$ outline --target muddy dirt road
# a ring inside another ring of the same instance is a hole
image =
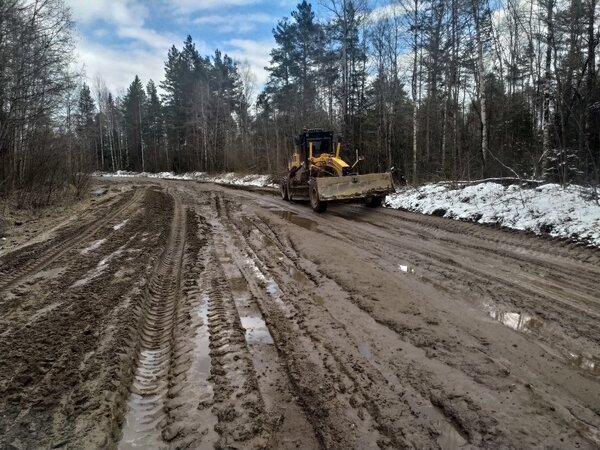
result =
[[[600,439],[600,252],[569,244],[481,226],[386,209],[370,210],[359,205],[338,205],[318,217],[305,204],[289,204],[272,195],[192,182],[100,179],[110,190],[90,207],[31,245],[0,252],[0,448],[334,448],[599,448]]]

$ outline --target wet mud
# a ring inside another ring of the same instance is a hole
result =
[[[265,191],[247,191],[193,182],[102,179],[109,187],[89,209],[81,209],[54,231],[0,256],[0,448],[237,448],[252,449],[333,448],[597,448],[600,444],[600,252],[563,242],[429,216],[349,204],[332,206],[325,215],[315,215],[305,203],[287,203]]]

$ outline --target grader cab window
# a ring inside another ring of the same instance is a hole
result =
[[[310,140],[309,143],[312,143],[313,151],[313,156],[316,157],[324,153],[332,153],[331,148],[331,140],[329,139],[319,139],[315,140]]]

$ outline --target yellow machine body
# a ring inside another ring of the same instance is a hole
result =
[[[329,202],[364,200],[368,206],[379,206],[386,195],[395,192],[392,177],[390,172],[365,174],[358,174],[355,168],[361,157],[351,166],[340,157],[341,142],[334,144],[333,133],[319,129],[309,129],[299,135],[296,141],[296,150],[293,154],[288,166],[289,172],[281,182],[282,198],[289,200],[298,200],[309,199],[314,210],[318,212],[324,212]]]

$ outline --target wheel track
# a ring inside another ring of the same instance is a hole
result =
[[[503,441],[506,443],[511,442],[518,442],[509,437],[508,432],[519,429],[519,424],[514,420],[515,416],[519,420],[518,414],[522,414],[522,411],[511,412],[506,415],[502,414],[498,414],[498,418],[504,427],[496,430],[493,421],[489,421],[488,426],[473,426],[481,423],[485,417],[480,417],[482,409],[488,412],[488,417],[495,417],[497,411],[488,411],[488,405],[477,398],[477,393],[482,394],[489,394],[490,400],[501,396],[494,392],[490,392],[476,383],[481,383],[481,379],[477,380],[479,374],[475,374],[475,384],[471,386],[472,394],[468,391],[459,393],[454,393],[454,386],[459,386],[465,381],[463,372],[465,369],[470,370],[481,368],[481,364],[468,358],[464,359],[468,366],[460,365],[455,370],[451,367],[446,368],[440,367],[440,357],[443,356],[444,350],[436,350],[434,346],[430,353],[430,347],[431,343],[441,345],[444,341],[440,343],[438,339],[438,342],[433,341],[428,343],[426,340],[423,347],[417,342],[413,347],[420,347],[412,349],[406,345],[402,350],[409,352],[404,354],[408,356],[409,366],[401,361],[405,358],[400,357],[398,360],[397,373],[400,378],[408,377],[415,388],[423,384],[422,392],[425,397],[429,396],[433,403],[440,408],[443,412],[451,421],[456,420],[457,427],[464,433],[468,431],[470,442],[479,442],[483,446],[490,446]],[[553,376],[549,375],[544,380],[542,386],[537,386],[538,379],[532,379],[527,372],[527,367],[523,370],[515,370],[515,377],[503,374],[496,380],[497,382],[492,388],[496,387],[502,390],[507,389],[507,398],[512,396],[517,402],[522,398],[526,398],[531,395],[526,389],[530,389],[536,392],[546,389],[546,394],[537,399],[534,408],[539,408],[545,411],[549,410],[554,411],[553,407],[557,409],[561,402],[570,405],[574,405],[576,410],[578,415],[585,410],[585,406],[589,402],[577,403],[576,399],[571,400],[569,396],[564,396],[569,393],[559,388],[561,384],[556,382],[556,378],[569,373],[569,370],[558,369],[559,376]],[[240,226],[240,234],[243,238],[236,242],[236,245],[244,249],[250,244],[254,244],[253,251],[258,252],[263,263],[256,261],[257,265],[261,266],[263,270],[266,270],[268,274],[274,274],[279,271],[281,276],[280,280],[285,280],[282,287],[285,291],[289,286],[284,283],[290,281],[286,270],[289,265],[285,260],[278,261],[277,256],[268,250],[270,244],[266,242],[261,236],[254,235],[252,231],[249,227],[253,221],[256,226],[258,221],[252,220],[252,205],[239,207],[238,202],[234,201],[231,204],[232,209],[237,212],[230,217],[232,223]],[[402,314],[397,319],[401,322],[398,324],[395,318],[391,318],[388,322],[387,317],[380,315],[385,312],[385,308],[376,308],[376,304],[370,305],[368,301],[364,305],[364,312],[374,318],[379,319],[379,323],[385,327],[393,331],[398,330],[397,324],[402,326]],[[410,329],[406,329],[401,326],[399,331],[396,331],[402,336],[413,336],[418,337],[425,334],[435,339],[437,337],[446,337],[446,335],[451,334],[452,330],[447,333],[439,335],[434,332],[428,333],[427,328],[435,328],[438,323],[434,323],[432,327],[426,327],[423,329],[419,326],[418,319],[409,318],[409,320],[417,322],[414,331]],[[448,350],[454,345],[466,345],[467,349],[462,350],[463,356],[469,353],[469,349],[476,351],[481,351],[480,346],[470,338],[481,335],[477,331],[478,325],[472,330],[476,332],[472,335],[466,336],[466,339],[450,339]],[[356,294],[360,295],[360,291],[358,292],[353,288],[354,284],[346,279],[337,277],[334,272],[329,271],[325,267],[325,277],[329,276],[341,286],[345,286],[345,288],[351,295]],[[455,258],[451,255],[451,258],[446,261],[441,265],[444,270],[438,274],[439,279],[437,281],[441,283],[443,288],[445,283],[453,279],[449,266],[452,265],[451,259]],[[497,345],[495,344],[488,350],[484,348],[484,356],[499,362],[499,367],[506,366],[506,362],[502,357],[498,357],[496,353],[502,345],[502,342]],[[569,437],[577,439],[579,437],[566,428],[570,425],[561,422],[560,414],[548,414],[554,422],[556,429],[569,432]],[[497,238],[500,236],[497,240],[502,241],[502,237],[506,232],[492,228],[487,229],[478,225],[474,225],[480,230],[480,233],[484,234],[488,232]],[[562,251],[556,253],[568,252],[571,257],[567,259],[572,259],[574,254],[580,251],[573,253],[567,248],[561,246],[559,242],[551,242],[550,245],[541,245],[541,248],[560,247]],[[391,256],[392,250],[398,249],[402,250],[402,246],[398,246],[393,249],[386,247],[386,243],[380,239],[379,236],[375,239],[379,244],[379,249],[386,249],[390,251],[390,256],[384,256],[384,258],[389,260]],[[370,264],[374,261],[377,261],[376,257],[380,251],[374,253],[369,251],[370,255],[365,255],[365,263]],[[286,233],[279,228],[279,221],[271,223],[277,224],[276,228],[282,238],[278,240],[280,244],[285,241],[285,237]],[[506,352],[510,359],[516,360],[520,356],[514,356],[524,353],[522,350],[511,352]],[[470,234],[464,224],[457,222],[457,232]],[[520,339],[513,339],[510,331],[502,333],[507,333],[508,342],[519,342],[519,348],[521,348]],[[467,428],[462,426],[463,419],[460,415],[464,413],[468,423],[471,422],[471,427]],[[305,266],[314,269],[313,265],[309,261],[305,261],[301,259],[299,262],[301,266]],[[251,219],[244,223],[240,216],[239,211],[243,214],[247,212]],[[533,241],[539,241],[539,239],[533,239],[529,236],[522,238],[526,238],[530,240],[529,244],[523,247],[537,246]],[[330,222],[328,218],[324,218],[324,224],[329,224],[329,229],[335,228],[335,221]],[[365,240],[363,233],[359,233],[353,245],[357,245],[361,240]],[[269,308],[269,298],[266,297],[261,300],[262,307]],[[434,373],[442,373],[446,374],[447,371],[447,380],[445,374],[443,378],[433,378],[428,381]],[[516,381],[516,387],[518,394],[509,394],[515,385],[510,385],[512,381]],[[577,265],[567,261],[566,262],[570,270],[575,269]],[[295,301],[293,289],[290,294],[291,300],[284,297],[284,301]],[[545,425],[537,419],[531,424],[535,422],[539,424],[539,429],[543,430]],[[497,437],[500,432],[507,432],[505,438]],[[225,199],[221,209],[226,209],[229,205]],[[492,279],[493,285],[483,289],[491,289],[498,282]],[[428,375],[426,370],[422,368],[433,369],[432,375]],[[305,232],[299,233],[302,237],[311,236]],[[510,301],[511,293],[506,293],[506,300]],[[269,313],[265,313],[265,317],[273,317],[273,312]],[[357,323],[356,319],[351,322],[342,320],[341,323]],[[438,231],[443,235],[449,234],[447,230]],[[549,258],[549,254],[547,251],[541,259]],[[424,259],[433,258],[432,251]],[[457,326],[463,325],[461,320],[455,321]],[[285,337],[277,336],[277,341],[285,340]],[[536,436],[541,437],[532,430],[530,436]],[[580,280],[589,286],[592,286],[587,280]],[[413,308],[417,315],[421,312],[418,308]],[[267,235],[265,226],[260,231]],[[342,225],[342,229],[348,230],[348,225]],[[396,258],[405,256],[401,251]],[[294,335],[292,332],[289,336],[290,339],[295,339]],[[555,440],[560,433],[554,433],[553,437]],[[280,247],[277,243],[273,241],[273,247]],[[295,249],[299,248],[304,249],[304,247],[294,247],[293,242],[291,248]],[[523,263],[527,264],[528,259],[523,257]],[[458,356],[461,356],[461,350],[457,347]],[[533,382],[533,390],[530,384],[523,384],[527,382]],[[322,225],[318,227],[322,231],[326,227]],[[484,347],[490,343],[481,341]],[[456,281],[450,286],[459,286]],[[557,442],[553,441],[541,440],[540,442]],[[449,325],[454,325],[453,321],[448,321]],[[487,249],[488,253],[493,252],[493,249]],[[529,410],[530,405],[528,404],[524,407]],[[481,432],[486,433],[486,427],[488,435],[482,435]],[[519,239],[510,239],[513,243]],[[304,306],[300,306],[300,311],[304,310]],[[406,239],[412,238],[414,244],[415,239],[410,236]],[[478,251],[484,253],[485,248]],[[503,329],[500,327],[497,335]],[[496,376],[490,371],[490,376]],[[409,278],[405,281],[410,284]],[[584,418],[589,411],[583,414]],[[458,330],[460,338],[461,329]],[[309,272],[316,273],[313,269]],[[477,281],[482,281],[480,276]],[[480,318],[485,322],[485,317]],[[320,337],[320,332],[315,335]],[[577,411],[578,408],[582,408],[581,411]],[[265,216],[262,213],[258,216]],[[288,253],[286,250],[281,253]],[[388,303],[392,302],[391,297]],[[531,444],[531,437],[528,442]],[[353,237],[353,232],[349,232]],[[444,277],[449,278],[444,281]],[[374,283],[374,287],[379,287]],[[355,319],[359,316],[355,314]],[[311,322],[308,318],[306,322]],[[499,355],[503,355],[502,350]],[[489,370],[494,370],[490,366]],[[407,370],[407,368],[417,370]],[[374,301],[379,300],[375,297]],[[534,354],[537,350],[533,349]],[[547,367],[551,364],[545,364]],[[358,255],[362,254],[361,250]],[[319,282],[325,281],[320,279]],[[474,365],[470,366],[473,361]],[[426,239],[420,237],[418,239]],[[317,254],[321,256],[321,252]],[[522,255],[518,252],[518,256]],[[384,279],[381,283],[385,283]],[[306,303],[301,301],[303,305]],[[453,355],[445,355],[450,357]],[[506,377],[503,381],[502,377]],[[443,389],[447,389],[446,393]],[[341,236],[337,235],[338,239]],[[473,283],[477,282],[474,279]],[[518,347],[514,344],[513,347]],[[486,366],[485,370],[489,369]],[[493,433],[490,436],[489,432]]]
[[[220,435],[216,448],[265,448],[268,437],[268,420],[265,414],[265,408],[245,339],[243,328],[229,289],[216,256],[214,254],[208,264],[213,268],[210,280],[208,322],[210,333],[211,381],[214,386],[214,411],[219,421],[216,428]]]
[[[165,401],[169,386],[169,373],[173,352],[173,342],[172,335],[181,294],[181,271],[183,263],[186,230],[185,211],[178,196],[174,196],[174,209],[170,232],[165,248],[159,258],[152,275],[144,290],[144,296],[139,348],[131,391],[128,402],[123,435],[118,447],[127,448],[138,446],[149,447],[164,447],[161,431],[168,421],[165,412]]]
[[[40,256],[35,255],[35,253],[31,254],[26,261],[23,266],[13,271],[0,268],[0,293],[8,290],[21,282],[25,278],[35,273],[43,270],[56,260],[80,243],[94,235],[102,227],[130,209],[141,200],[143,194],[142,189],[135,189],[131,197],[115,210],[111,212],[102,219],[93,221],[85,225],[79,229],[74,236],[68,238],[47,250]],[[11,254],[3,256],[4,259]]]
[[[255,284],[263,278],[256,268],[248,265],[249,255],[237,245],[236,238],[239,234],[232,232],[227,219],[227,212],[231,205],[225,201],[221,209],[224,213],[215,224],[215,250],[220,262],[221,269],[227,279],[237,316],[245,330],[245,342],[257,377],[258,389],[263,399],[265,410],[269,418],[269,437],[267,448],[275,448],[288,450],[297,448],[316,449],[325,446],[318,440],[314,427],[297,400],[298,392],[289,375],[289,369],[285,363],[285,359],[278,350],[277,344],[266,322],[257,299],[264,292]]]
[[[288,375],[297,395],[303,399],[302,405],[309,418],[322,446],[329,448],[341,448],[356,446],[360,448],[366,448],[391,445],[395,448],[408,446],[408,441],[389,432],[371,408],[365,408],[366,404],[360,384],[340,359],[336,357],[334,350],[311,333],[303,323],[304,313],[297,306],[295,302],[287,300],[289,292],[280,290],[281,286],[269,277],[273,270],[267,269],[268,263],[258,256],[258,250],[251,244],[248,229],[244,229],[239,225],[245,222],[252,228],[256,223],[248,217],[230,214],[232,209],[237,209],[235,205],[224,198],[222,208],[229,230],[245,243],[237,249],[245,263],[239,266],[246,279],[264,316],[270,318],[268,322],[277,324],[269,327],[282,356],[286,361]],[[298,360],[294,355],[312,355],[306,360],[302,357]],[[306,381],[314,375],[312,383]],[[348,433],[347,429],[354,429],[354,433]],[[337,428],[343,423],[342,429]]]
[[[342,238],[365,251],[371,252],[376,249],[378,255],[383,256],[389,261],[396,262],[400,259],[398,255],[402,255],[402,259],[417,262],[416,267],[427,267],[427,273],[435,274],[447,280],[461,279],[468,280],[471,287],[481,291],[486,286],[494,287],[492,298],[496,302],[502,303],[501,299],[511,299],[509,303],[516,303],[519,307],[518,299],[527,299],[527,309],[534,310],[533,299],[537,299],[539,305],[550,297],[555,303],[553,307],[576,316],[582,313],[600,317],[598,310],[598,302],[589,297],[594,288],[583,280],[577,286],[574,282],[568,284],[578,291],[588,294],[587,298],[577,295],[577,301],[553,291],[549,291],[547,286],[536,286],[545,289],[545,295],[535,288],[535,282],[532,286],[516,284],[512,278],[512,284],[502,277],[484,270],[486,265],[470,266],[460,263],[455,256],[445,261],[442,255],[429,253],[410,240],[402,241],[388,238],[382,245],[379,240],[373,241],[373,233],[368,230],[362,230],[363,226],[359,224],[354,224],[352,233],[341,232]],[[426,275],[426,280],[438,288],[442,287]],[[518,278],[524,278],[525,274],[519,274]],[[592,337],[594,332],[586,331]],[[334,236],[324,229],[324,233]],[[488,288],[484,293],[491,293]],[[345,218],[337,217],[345,222]],[[442,288],[447,290],[448,284]],[[578,328],[582,328],[582,324],[578,324]],[[340,238],[336,232],[335,238]],[[461,276],[457,277],[458,272]]]
[[[559,265],[548,259],[548,252],[541,251],[539,246],[531,249],[531,236],[524,240],[527,245],[520,246],[522,238],[517,246],[511,241],[515,233],[503,230],[494,230],[486,235],[482,235],[481,225],[445,220],[449,226],[445,229],[431,224],[425,218],[433,219],[428,216],[424,216],[425,228],[431,228],[435,230],[434,239],[442,244],[441,247],[447,247],[446,243],[464,252],[465,248],[485,255],[493,251],[495,255],[504,259],[509,266],[519,264],[526,268],[530,266],[537,268],[541,267],[547,270],[555,278],[563,274],[567,276],[560,279],[562,285],[566,285],[578,290],[584,289],[589,293],[595,292],[597,279],[600,273],[592,264],[582,262],[573,258],[572,254],[559,252],[560,257],[571,263],[573,268],[563,265]],[[385,223],[374,223],[364,219],[357,215],[352,222],[353,234],[357,234],[363,243],[366,237],[374,238],[372,228],[363,232],[361,222],[381,230],[396,231],[394,227]],[[386,240],[386,245],[394,245],[399,251],[407,246],[417,254],[423,254],[422,248],[409,245],[411,240],[400,237],[397,243],[395,240],[389,241],[389,235],[378,235],[378,237]],[[478,239],[472,240],[458,240],[452,236],[463,233],[465,226]],[[344,229],[350,219],[343,214],[335,214],[335,218],[343,220]],[[522,253],[525,247],[540,258],[535,259]],[[402,216],[401,220],[420,226],[420,221],[408,219]],[[501,233],[511,238],[507,240],[498,239],[495,233]],[[477,241],[496,244],[493,246],[477,245]],[[593,250],[587,249],[587,253],[590,258],[595,256]],[[357,240],[345,234],[346,238],[357,244]],[[429,255],[432,260],[439,259],[439,255]],[[544,238],[539,238],[540,243],[545,242]],[[552,282],[547,278],[544,283]],[[459,264],[455,260],[452,264]]]
[[[410,242],[399,243],[392,239],[382,244],[378,241],[370,241],[368,232],[363,233],[358,225],[355,231],[356,237],[343,233],[344,238],[359,248],[368,251],[375,251],[389,261],[398,261],[399,256],[419,267],[426,268],[427,275],[420,277],[440,291],[449,292],[461,297],[464,292],[464,286],[451,283],[441,284],[430,275],[436,275],[443,280],[451,281],[457,278],[465,281],[471,294],[477,292],[481,299],[474,306],[479,307],[483,304],[482,299],[494,299],[489,307],[510,308],[520,311],[534,311],[548,299],[532,288],[507,283],[505,279],[482,271],[468,268],[452,259],[448,260],[438,255],[420,250]],[[555,304],[543,311],[543,315],[548,322],[560,322],[560,327],[565,330],[557,335],[555,329],[551,335],[541,335],[534,333],[537,339],[550,344],[552,348],[552,354],[566,360],[571,352],[578,352],[577,348],[564,339],[564,335],[574,334],[578,336],[582,336],[594,343],[597,339],[595,322],[579,323],[576,319],[583,310],[595,315],[592,311],[582,309],[580,305],[568,299],[557,299]],[[565,322],[557,320],[563,314],[569,314],[574,320]],[[384,264],[374,262],[386,272],[390,269]],[[362,310],[364,301],[356,302]],[[367,247],[364,242],[370,242]],[[368,294],[362,297],[368,299]],[[564,323],[570,325],[565,328]]]
[[[481,442],[482,435],[486,433],[486,426],[490,427],[494,427],[493,421],[479,429],[469,428],[465,428],[461,419],[461,414],[471,415],[481,408],[474,403],[457,416],[456,407],[451,399],[453,398],[454,394],[440,390],[440,386],[435,387],[432,391],[431,386],[421,386],[424,381],[428,376],[426,371],[406,377],[404,369],[400,369],[398,376],[404,379],[408,378],[410,383],[416,391],[420,392],[424,398],[431,400],[432,405],[430,408],[435,408],[435,414],[443,414],[447,419],[447,423],[463,437],[474,443]],[[381,417],[378,410],[379,404],[375,403],[369,409],[373,416],[378,420],[383,420],[381,429],[385,429],[385,419]],[[246,239],[247,246],[253,248],[257,255],[263,252],[263,246],[253,245],[252,239]],[[418,400],[415,404],[414,398],[410,404],[416,415],[419,415],[418,411],[423,407],[422,400]],[[291,292],[288,297],[291,299],[302,298],[301,292]],[[379,323],[383,326],[395,332],[394,328],[389,328],[388,324],[384,323]],[[451,448],[457,445],[457,440],[452,440]],[[308,297],[305,301],[300,300],[302,304],[307,305],[309,300]],[[370,380],[367,386],[376,378],[369,377]],[[471,401],[467,400],[465,405],[471,405]],[[291,285],[282,285],[286,290]],[[313,291],[318,290],[318,285],[315,285]],[[238,224],[242,221],[237,220],[232,223]],[[368,310],[364,310],[364,313],[371,315]],[[410,398],[406,392],[405,393],[405,398]],[[270,257],[263,255],[263,259]],[[282,263],[281,266],[285,267],[287,265]],[[505,367],[501,363],[499,367]],[[337,328],[332,325],[331,329]],[[330,342],[326,338],[325,342]],[[328,348],[328,343],[324,345]],[[451,363],[449,367],[454,367]],[[490,356],[484,353],[486,357]],[[453,375],[461,372],[455,372]],[[391,429],[397,429],[395,426]],[[409,369],[413,366],[409,365]],[[277,246],[276,242],[273,243]],[[336,322],[335,318],[332,319]]]
[[[463,275],[460,279],[467,280],[469,288],[480,292],[481,298],[491,298],[499,308],[506,307],[533,311],[549,297],[553,299],[552,308],[543,312],[547,319],[562,322],[557,318],[566,313],[575,318],[583,312],[597,316],[598,301],[593,301],[597,283],[593,266],[573,259],[573,253],[558,241],[552,239],[551,246],[562,249],[558,253],[568,261],[572,262],[573,266],[564,267],[547,260],[548,254],[538,247],[532,252],[540,257],[541,261],[534,260],[523,254],[524,250],[512,242],[516,239],[523,242],[526,249],[530,248],[534,240],[546,241],[541,237],[533,240],[529,235],[520,239],[520,233],[445,219],[443,228],[439,222],[443,219],[427,216],[413,218],[397,217],[398,211],[381,210],[378,217],[406,220],[411,231],[415,223],[433,231],[431,237],[442,244],[461,245],[478,253],[489,254],[490,248],[466,241],[462,243],[452,237],[452,233],[469,230],[478,238],[486,242],[501,243],[500,248],[493,251],[508,265],[519,265],[524,269],[517,276],[525,281],[525,285],[507,283],[506,279],[488,271],[478,270],[486,265],[468,267],[459,263],[455,255],[446,262],[439,255],[430,253],[417,246],[413,239],[401,236],[394,239],[383,236],[385,243],[380,245],[380,239],[373,240],[373,229],[362,232],[362,222],[386,230],[398,232],[397,226],[389,226],[387,219],[378,224],[364,219],[364,208],[349,205],[340,208],[339,212],[333,210],[334,217],[325,220],[343,221],[343,230],[349,220],[347,210],[354,212],[352,233],[332,233],[329,227],[322,227],[321,233],[328,234],[337,239],[342,238],[367,251],[377,250],[378,255],[385,255],[385,259],[397,262],[401,258],[426,269],[427,275],[422,275],[423,280],[444,291],[453,286],[457,271]],[[591,322],[582,324],[574,320],[576,327],[568,327],[564,330],[570,334],[578,335],[582,334],[593,341],[595,328]],[[530,274],[529,264],[553,275],[549,280],[546,276],[543,286],[536,273]],[[564,294],[553,279],[577,293],[575,301]],[[584,254],[593,259],[595,254],[591,249],[577,248],[577,254]],[[498,238],[499,234],[510,238],[508,243]],[[446,282],[442,285],[434,279],[435,275]],[[460,290],[457,285],[454,294],[460,294]],[[561,354],[567,354],[561,343]],[[554,319],[548,316],[549,311],[555,315]],[[389,272],[387,263],[382,269]],[[509,248],[513,253],[505,251],[503,247]],[[289,251],[279,249],[289,256]],[[561,277],[561,269],[566,275]],[[482,235],[487,227],[487,234]],[[281,248],[281,243],[274,243]]]
[[[183,299],[178,310],[176,325],[173,330],[173,354],[169,371],[170,384],[167,394],[167,424],[162,433],[163,439],[168,442],[170,448],[212,449],[218,440],[218,436],[215,430],[217,419],[211,408],[214,403],[214,386],[209,380],[211,365],[209,350],[208,309],[210,298],[207,291],[211,269],[209,262],[213,244],[212,230],[203,217],[188,208],[187,215],[187,235],[184,262],[184,280],[182,284]]]

